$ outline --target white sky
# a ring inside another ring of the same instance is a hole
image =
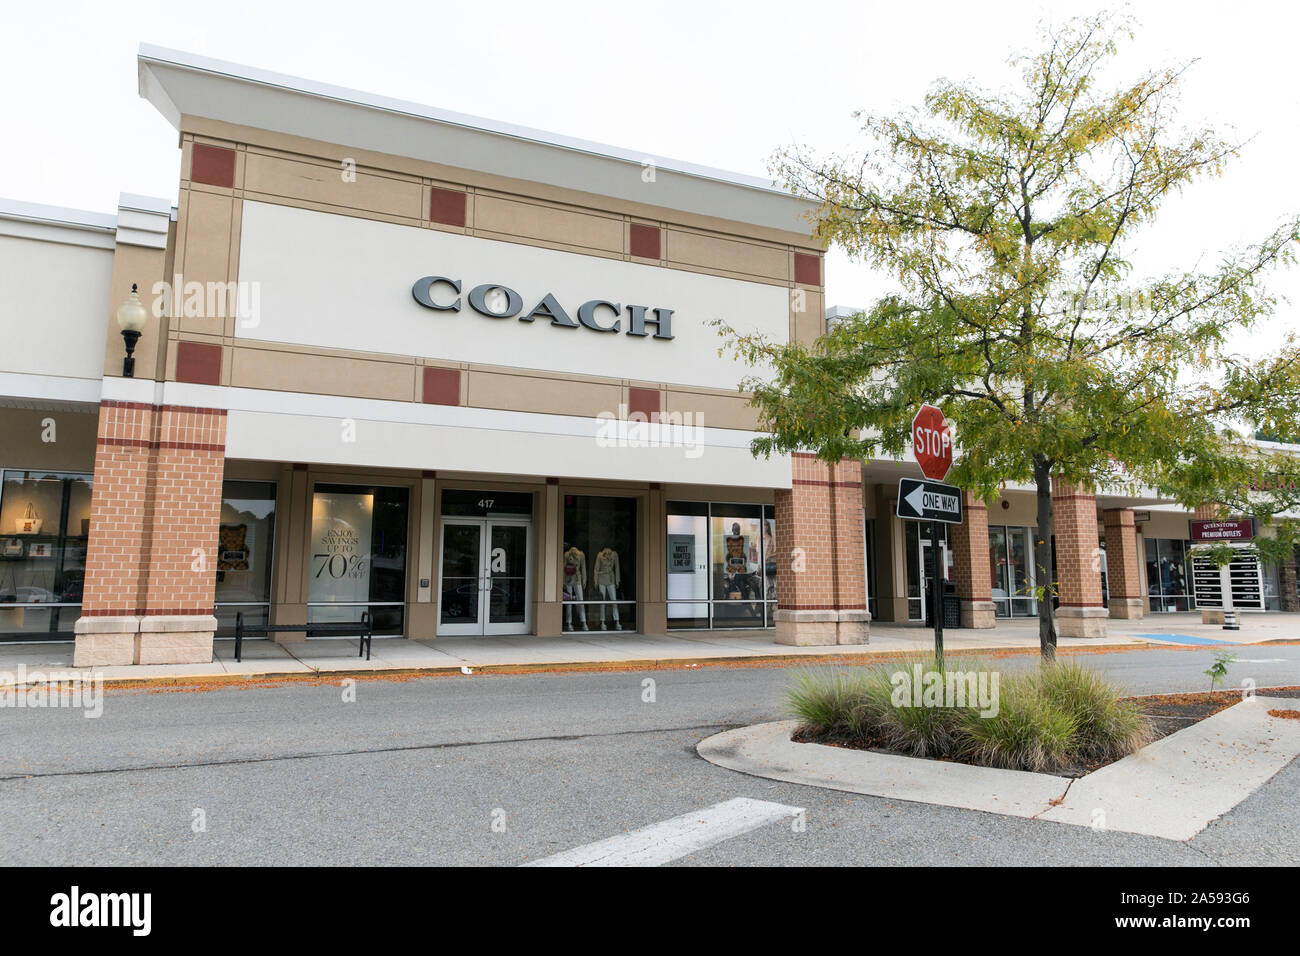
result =
[[[760,176],[773,149],[799,139],[827,152],[854,146],[854,109],[881,113],[917,103],[935,77],[976,78],[990,87],[1014,82],[1007,56],[1033,47],[1038,21],[1096,11],[1098,4],[1017,0],[997,2],[743,2],[463,2],[225,0],[209,3],[56,0],[53,4],[9,4],[0,45],[0,123],[7,145],[0,152],[0,197],[112,212],[122,191],[175,199],[180,167],[176,134],[137,92],[135,53],[143,41],[316,80]],[[1126,78],[1147,67],[1199,57],[1184,85],[1182,120],[1192,126],[1208,122],[1251,141],[1223,178],[1198,185],[1170,205],[1138,262],[1154,270],[1203,259],[1208,266],[1225,245],[1261,238],[1300,206],[1294,163],[1300,152],[1300,88],[1294,80],[1300,6],[1248,0],[1233,3],[1139,0],[1124,7],[1139,18],[1138,39],[1125,48],[1117,75]],[[877,278],[832,250],[827,266],[828,304],[863,305],[881,286]],[[1300,303],[1300,271],[1273,279],[1270,288]],[[1274,339],[1293,312],[1284,305],[1265,339]]]

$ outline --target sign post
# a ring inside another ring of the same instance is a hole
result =
[[[943,657],[943,613],[944,609],[942,567],[938,533],[940,524],[960,524],[962,520],[961,491],[957,487],[941,484],[952,464],[952,436],[941,410],[925,403],[915,415],[912,424],[913,454],[928,481],[900,478],[897,513],[900,517],[929,520],[932,562],[931,602],[935,640],[935,659],[941,662]]]

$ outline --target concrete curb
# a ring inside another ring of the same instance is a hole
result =
[[[1300,709],[1299,700],[1257,697],[1240,703],[1077,780],[1045,774],[982,767],[790,741],[796,721],[766,723],[715,734],[696,745],[699,756],[715,765],[762,778],[886,798],[904,800],[1185,841],[1246,799],[1300,753],[1300,721],[1271,718],[1268,709]]]
[[[339,679],[463,675],[462,667],[470,667],[472,675],[688,669],[696,667],[741,666],[821,665],[826,667],[863,665],[925,653],[921,648],[896,648],[831,654],[734,654],[693,657],[676,656],[632,659],[610,658],[606,659],[476,664],[469,660],[449,664],[385,666],[381,661],[372,661],[370,667],[344,664],[336,669],[295,658],[282,663],[293,668],[242,672],[157,674],[103,677],[105,688],[128,688],[272,681],[282,682]],[[1100,642],[1058,647],[1058,657],[1155,649],[1170,651],[1204,650],[1212,645],[1187,646],[1137,640],[1120,643]],[[991,646],[980,648],[949,649],[947,657],[987,659],[1038,655],[1038,646]],[[52,665],[27,668],[33,672],[90,677],[96,669]],[[26,680],[22,686],[49,684],[50,680]],[[15,686],[19,682],[0,678],[0,688]],[[187,665],[147,665],[159,667]]]
[[[426,667],[318,668],[310,670],[243,672],[215,674],[166,675],[104,678],[105,688],[119,688],[261,681],[294,682],[326,679],[502,675],[544,673],[659,670],[730,665],[860,665],[873,663],[884,657],[912,654],[910,651],[882,651],[871,654],[827,656],[808,655],[721,656],[702,658],[619,659],[559,662],[435,665]],[[41,670],[88,677],[93,672],[89,669],[49,667]],[[33,686],[51,682],[30,680],[20,686]],[[0,682],[0,687],[14,686],[14,682]],[[1010,649],[1014,654],[1029,653],[1018,649]],[[954,652],[949,657],[963,656],[963,652]],[[462,667],[469,667],[471,674],[466,675]]]
[[[475,664],[471,662],[422,666],[386,666],[376,661],[369,667],[343,666],[336,668],[316,666],[294,658],[295,669],[240,672],[163,674],[105,677],[103,681],[105,688],[121,688],[257,681],[318,680],[324,678],[365,678],[463,675],[462,667],[469,667],[473,675],[600,671],[683,669],[711,666],[823,665],[828,667],[871,664],[894,658],[916,656],[920,651],[911,648],[833,654],[747,654],[627,659],[616,658],[587,660]],[[1038,647],[986,647],[949,650],[948,657],[980,658],[1037,655]],[[1170,646],[1133,642],[1058,649],[1058,655],[1134,650]],[[32,671],[86,677],[92,675],[96,669],[52,665],[28,668]],[[27,680],[23,687],[51,682],[47,680]],[[15,686],[16,681],[0,680],[0,687]]]

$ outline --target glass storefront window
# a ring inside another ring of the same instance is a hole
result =
[[[992,596],[997,617],[1030,617],[1038,615],[1038,602],[1032,593],[1037,581],[1034,569],[1033,545],[1035,529],[1026,527],[991,526],[989,532]]]
[[[763,530],[761,506],[713,505],[710,519],[711,541],[711,574],[713,589],[713,626],[722,628],[763,627],[765,622],[762,546]]]
[[[1277,564],[1265,564],[1262,569],[1264,606],[1266,610],[1281,611],[1280,570]]]
[[[1010,596],[1010,571],[1006,539],[1006,528],[1001,526],[989,527],[989,543],[992,597],[999,616],[1006,616],[1007,601]]]
[[[775,547],[775,518],[773,506],[756,504],[714,504],[703,502],[669,502],[667,521],[667,617],[669,629],[773,627],[777,596],[778,562]]]
[[[1108,570],[1106,546],[1105,538],[1100,536],[1099,540],[1098,553],[1100,564],[1100,568],[1102,599],[1103,606],[1109,607],[1109,593]]]
[[[219,636],[233,636],[236,614],[242,613],[246,623],[269,623],[277,484],[270,482],[229,480],[224,482],[218,534],[215,604]]]
[[[564,500],[563,539],[561,547],[563,630],[616,631],[637,629],[636,585],[637,577],[637,498],[567,495]]]
[[[80,617],[89,529],[92,480],[90,475],[37,471],[6,470],[0,473],[0,640],[70,640],[76,620]]]
[[[908,620],[917,621],[923,619],[923,598],[922,594],[919,523],[907,520],[904,525],[906,580],[908,615]]]
[[[308,622],[354,622],[369,611],[375,634],[403,634],[408,530],[408,489],[404,487],[328,484],[318,483],[314,487],[309,571]]]
[[[864,536],[865,556],[865,566],[867,578],[867,596],[868,610],[873,620],[878,618],[876,547],[876,535],[877,531],[875,519],[867,518],[865,522]]]
[[[674,502],[669,505],[667,520],[667,624],[669,628],[706,628],[710,627],[709,537],[708,504]]]
[[[1145,538],[1145,550],[1149,604],[1151,612],[1173,612],[1194,610],[1196,606],[1188,571],[1189,565],[1187,554],[1191,542],[1174,539]]]

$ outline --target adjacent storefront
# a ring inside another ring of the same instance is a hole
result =
[[[0,640],[67,639],[80,615],[89,529],[92,480],[91,475],[7,469],[0,472]]]

